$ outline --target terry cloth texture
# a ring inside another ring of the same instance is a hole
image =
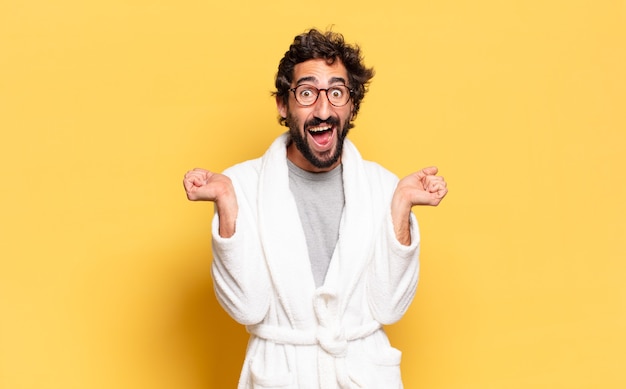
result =
[[[232,179],[239,207],[235,234],[227,239],[219,236],[219,216],[214,217],[212,229],[213,243],[212,272],[217,299],[230,316],[247,327],[250,337],[238,389],[278,388],[287,389],[335,389],[339,388],[402,389],[400,373],[401,352],[391,346],[382,326],[396,322],[404,315],[414,297],[419,273],[419,234],[415,217],[410,215],[411,244],[405,247],[396,240],[391,217],[390,204],[398,179],[378,164],[363,160],[352,143],[346,139],[342,156],[345,203],[339,227],[339,237],[323,284],[317,287],[312,273],[306,239],[294,197],[290,189],[286,150],[290,135],[286,133],[275,140],[263,157],[233,166],[223,173]]]

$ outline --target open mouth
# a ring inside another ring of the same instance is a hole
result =
[[[322,124],[315,127],[308,128],[308,132],[312,139],[317,145],[322,147],[326,146],[332,142],[334,132],[333,130],[333,126],[329,124]]]

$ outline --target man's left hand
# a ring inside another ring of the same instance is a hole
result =
[[[424,168],[403,178],[398,184],[396,191],[411,207],[415,205],[424,205],[437,206],[446,195],[448,191],[446,182],[443,177],[437,176],[438,168],[433,166]]]
[[[409,222],[409,215],[413,206],[418,205],[424,205],[437,206],[446,195],[448,193],[447,184],[443,177],[437,175],[438,171],[437,167],[427,167],[405,177],[398,183],[392,199],[391,212],[396,237],[401,244],[409,245],[411,241]]]

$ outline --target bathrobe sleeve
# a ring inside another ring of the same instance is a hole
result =
[[[236,194],[239,208],[236,223],[236,231],[232,237],[224,238],[219,236],[219,216],[215,214],[212,227],[212,247],[213,251],[212,274],[216,296],[221,305],[234,320],[244,325],[256,324],[262,321],[268,310],[271,290],[270,279],[264,259],[257,229],[256,216],[256,188],[258,177],[255,161],[234,166],[223,173],[232,179]]]
[[[384,194],[382,204],[384,211],[380,228],[376,234],[373,260],[368,269],[367,291],[370,308],[375,319],[382,324],[391,324],[400,320],[410,306],[416,291],[419,274],[419,256],[420,238],[418,224],[414,214],[410,213],[410,222],[411,244],[407,246],[401,244],[396,238],[390,211],[391,197],[398,181],[395,175],[392,183],[387,182],[383,187],[392,188],[391,192]]]

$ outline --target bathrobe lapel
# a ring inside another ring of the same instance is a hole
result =
[[[373,226],[378,224],[374,221],[375,213],[372,199],[373,193],[364,168],[362,157],[354,145],[346,139],[342,156],[345,205],[340,228],[338,243],[331,262],[324,285],[324,289],[338,297],[338,315],[342,315],[357,284],[362,278],[362,274],[365,270],[372,256],[373,250],[374,235]]]
[[[315,286],[311,270],[306,241],[295,201],[289,187],[288,167],[286,161],[286,143],[288,139],[288,134],[284,134],[275,140],[263,157],[259,183],[258,212],[259,228],[264,254],[278,298],[293,328],[304,328],[314,325],[314,316],[311,305],[302,302],[312,302]]]

